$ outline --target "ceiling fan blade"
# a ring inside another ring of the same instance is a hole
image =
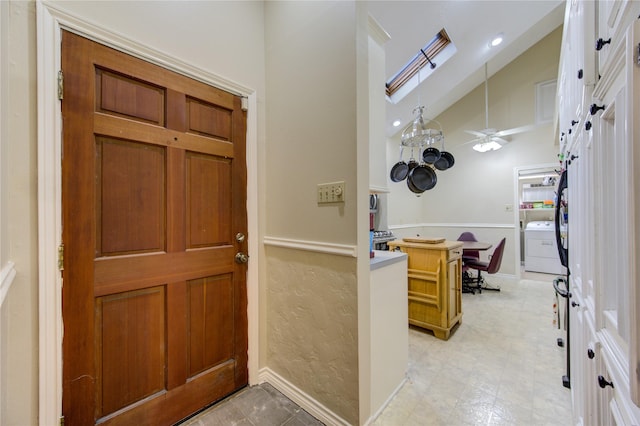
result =
[[[473,135],[479,137],[486,137],[487,135],[487,134],[482,132],[471,130],[465,130],[465,132]]]
[[[515,128],[499,131],[495,133],[495,136],[499,137],[522,133],[534,130],[538,126],[534,125],[525,125],[527,126],[523,126]]]
[[[484,135],[481,137],[475,138],[469,141],[463,143],[460,145],[465,145],[479,143],[486,140],[486,138]]]
[[[491,139],[492,140],[502,145],[509,143],[509,140],[504,139],[496,136],[492,136]]]

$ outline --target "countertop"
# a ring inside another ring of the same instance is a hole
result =
[[[426,243],[410,242],[406,242],[401,239],[386,242],[392,250],[395,247],[404,247],[423,248],[427,248],[439,250],[449,250],[455,248],[462,247],[464,243],[460,241],[446,240],[440,243]]]
[[[403,260],[407,258],[407,254],[397,251],[386,251],[374,250],[374,257],[370,259],[370,266],[371,270],[375,270]]]

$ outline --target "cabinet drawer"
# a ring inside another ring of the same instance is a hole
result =
[[[462,247],[457,247],[459,248],[454,248],[449,250],[448,253],[448,261],[454,260],[460,258],[461,258],[463,251]]]

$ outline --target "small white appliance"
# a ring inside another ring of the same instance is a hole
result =
[[[553,221],[532,221],[527,224],[525,230],[525,271],[537,272],[553,274],[564,274],[565,270],[560,261],[557,246],[555,235],[555,227]]]

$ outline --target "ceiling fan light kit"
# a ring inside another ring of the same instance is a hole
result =
[[[494,128],[489,128],[488,78],[487,69],[487,64],[486,62],[484,67],[485,75],[485,129],[477,131],[471,130],[465,130],[465,132],[475,136],[475,138],[463,144],[469,144],[473,143],[473,149],[479,152],[485,152],[499,149],[510,140],[505,138],[512,135],[529,131],[534,129],[536,125],[530,125],[499,131]]]
[[[483,142],[475,144],[473,147],[474,150],[480,152],[485,152],[502,148],[502,145],[494,141],[491,141],[487,142]]]

